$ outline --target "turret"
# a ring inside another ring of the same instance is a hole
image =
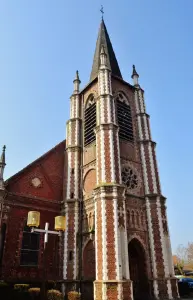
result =
[[[3,179],[5,164],[6,166],[5,159],[5,151],[6,147],[4,144],[2,152],[0,159],[0,190],[3,190],[4,188],[4,179]]]
[[[133,80],[134,87],[135,86],[139,86],[138,80],[139,76],[135,68],[135,65],[133,65],[133,72],[131,77]]]
[[[79,74],[77,70],[76,72],[76,75],[74,81],[73,80],[74,86],[74,93],[73,91],[74,94],[79,93],[80,84],[81,82],[79,78]]]

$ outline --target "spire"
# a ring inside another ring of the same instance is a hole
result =
[[[139,75],[138,74],[135,68],[135,65],[133,65],[133,70],[131,78],[133,79],[133,84],[136,85],[134,86],[139,85],[138,82]]]
[[[5,160],[5,152],[6,146],[3,146],[2,155],[1,153],[0,162],[0,190],[4,190],[4,182],[3,177],[5,165],[6,165]]]
[[[81,82],[79,78],[79,73],[77,70],[76,73],[74,81],[73,80],[74,86],[74,93],[79,93],[79,87]]]
[[[100,26],[100,27],[97,40],[95,52],[94,56],[92,69],[90,79],[90,81],[94,80],[98,75],[98,71],[100,66],[100,55],[102,46],[104,47],[106,55],[107,55],[107,66],[110,70],[111,68],[112,75],[118,76],[118,77],[122,78],[122,77],[118,64],[112,45],[103,19],[102,20]]]

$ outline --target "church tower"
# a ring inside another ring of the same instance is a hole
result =
[[[63,279],[65,284],[66,292],[73,289],[80,289],[83,295],[82,299],[113,300],[147,299],[151,297],[158,299],[173,299],[179,297],[172,262],[172,256],[166,212],[166,201],[161,192],[155,149],[156,144],[152,141],[151,134],[149,116],[146,112],[144,97],[144,90],[140,87],[138,74],[134,65],[132,76],[133,84],[126,82],[122,77],[114,51],[103,18],[99,30],[89,84],[83,90],[79,90],[80,80],[77,72],[74,82],[74,91],[71,97],[70,108],[70,118],[67,124],[67,180],[64,198],[64,212],[66,216],[67,224],[64,242]]]

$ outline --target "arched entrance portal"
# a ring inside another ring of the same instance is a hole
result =
[[[94,241],[90,240],[86,245],[83,251],[83,276],[82,293],[82,299],[87,300],[92,300],[94,299],[93,294],[93,283],[95,279],[95,250]]]
[[[130,274],[130,278],[133,282],[133,290],[134,300],[149,299],[149,289],[147,273],[146,262],[146,257],[144,249],[140,242],[136,239],[135,238],[130,241],[130,242],[128,246],[129,262]]]

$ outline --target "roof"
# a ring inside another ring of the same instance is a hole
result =
[[[90,81],[92,81],[98,76],[98,72],[100,65],[100,56],[102,45],[105,49],[105,51],[107,55],[107,67],[111,69],[112,75],[116,76],[122,79],[122,77],[117,60],[111,43],[105,24],[103,19],[102,19],[99,30],[96,46],[95,52],[94,56],[92,69],[90,77]]]
[[[9,183],[9,182],[15,179],[19,176],[25,172],[35,164],[38,163],[47,156],[54,151],[56,151],[61,145],[64,149],[65,152],[66,144],[66,140],[64,140],[58,144],[48,151],[31,163],[15,174],[6,180],[5,183],[7,186]]]

